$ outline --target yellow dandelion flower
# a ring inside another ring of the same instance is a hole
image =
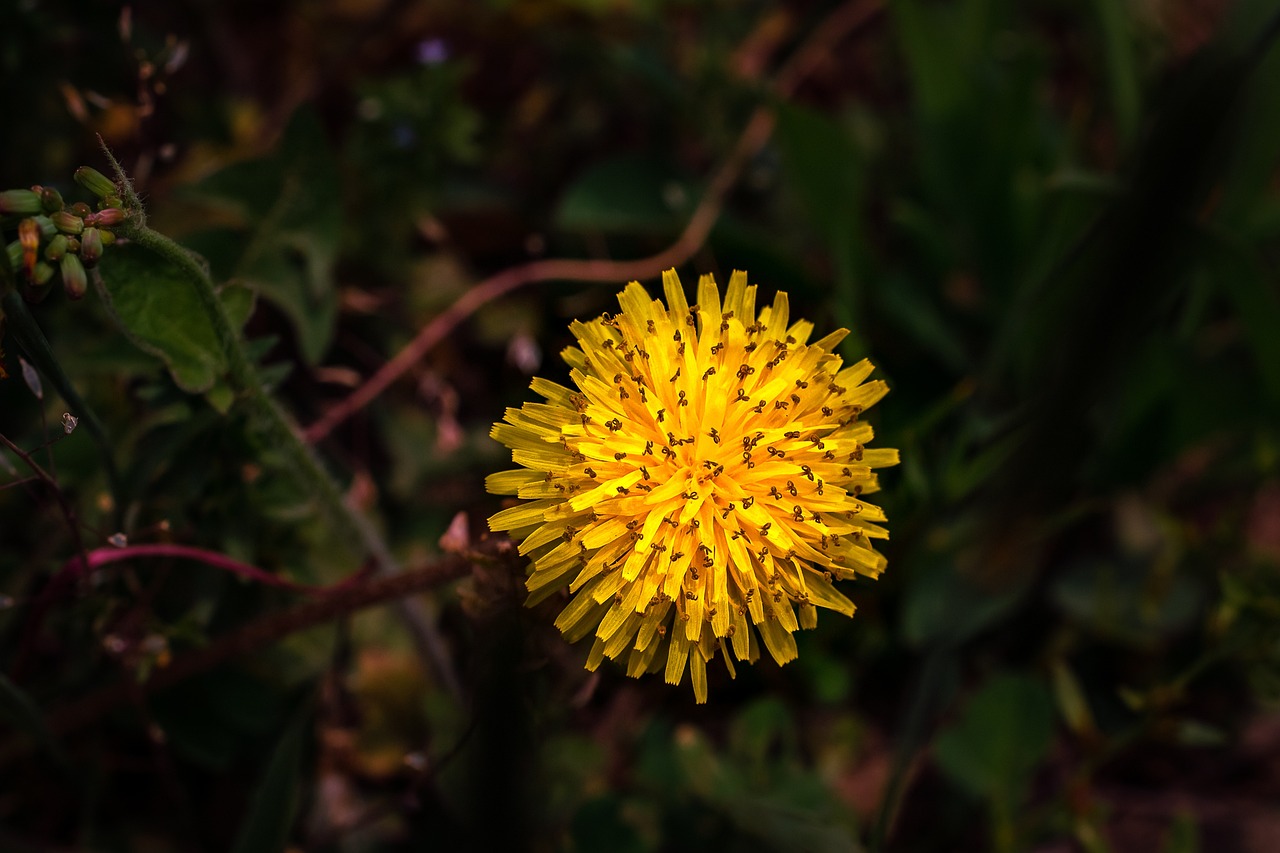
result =
[[[723,303],[712,276],[699,279],[696,305],[689,306],[674,270],[664,274],[665,306],[634,281],[619,295],[620,314],[570,326],[579,343],[562,351],[577,391],[540,378],[530,387],[547,401],[508,410],[491,433],[522,467],[487,477],[488,491],[531,500],[493,515],[490,528],[509,532],[532,562],[528,604],[534,605],[566,587],[571,597],[555,623],[571,642],[595,633],[586,668],[594,671],[605,658],[624,659],[629,676],[665,669],[666,682],[678,685],[688,667],[698,703],[707,700],[706,666],[719,649],[732,676],[734,659],[753,663],[759,656],[757,634],[779,665],[796,658],[795,630],[815,627],[818,606],[852,616],[855,605],[832,584],[835,580],[880,574],[886,562],[870,540],[887,537],[884,511],[864,499],[879,486],[873,469],[898,463],[897,450],[866,447],[874,431],[858,417],[888,391],[884,381],[866,381],[874,367],[866,360],[846,368],[833,350],[848,332],[841,330],[808,344],[813,323],[790,320],[787,295],[782,292],[756,315],[756,289],[742,272],[733,272]]]

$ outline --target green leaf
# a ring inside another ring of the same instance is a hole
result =
[[[810,218],[828,241],[853,239],[863,192],[863,156],[846,130],[831,119],[811,109],[784,103],[778,107],[777,137],[789,183],[795,188]]]
[[[954,374],[961,375],[970,368],[969,359],[964,346],[954,326],[949,323],[936,304],[917,283],[907,276],[896,276],[878,289],[879,304],[888,318],[923,350],[931,351],[942,365]]]
[[[784,103],[777,107],[777,139],[788,183],[795,191],[806,215],[831,252],[835,278],[834,290],[837,322],[851,330],[851,338],[842,350],[851,355],[865,353],[865,345],[861,339],[861,296],[858,286],[861,262],[866,253],[859,237],[865,181],[864,155],[847,129],[814,110]]]
[[[1140,114],[1140,100],[1139,83],[1129,23],[1126,13],[1127,5],[1109,0],[1093,0],[1092,4],[1102,34],[1108,81],[1116,122],[1122,141],[1131,143],[1136,136]]]
[[[1213,253],[1211,261],[1215,277],[1235,309],[1253,352],[1261,382],[1261,389],[1274,401],[1280,401],[1280,336],[1276,332],[1280,327],[1280,297],[1275,286],[1274,272],[1245,247],[1229,245]]]
[[[244,248],[234,266],[234,277],[277,305],[292,321],[304,359],[313,364],[319,360],[330,342],[338,309],[332,273],[342,235],[342,212],[337,164],[316,113],[306,108],[295,114],[276,149],[268,158],[231,165],[187,190],[187,195],[236,218],[240,230],[247,233],[241,241]],[[204,238],[226,247],[226,234]]]
[[[574,849],[583,851],[600,850],[616,851],[620,853],[642,853],[649,848],[634,826],[629,823],[621,801],[615,796],[601,796],[586,803],[579,809],[573,819],[571,830]]]
[[[962,51],[959,43],[951,38],[939,38],[940,33],[954,34],[958,10],[953,3],[946,8],[920,3],[915,0],[901,0],[890,5],[893,26],[909,75],[918,112],[926,119],[937,119],[952,112],[963,100],[966,83],[965,76],[956,73]]]
[[[1002,675],[991,681],[969,700],[959,720],[939,735],[935,744],[935,759],[944,772],[960,785],[974,794],[1011,809],[1022,799],[1028,777],[1045,757],[1051,744],[1054,730],[1054,709],[1050,692],[1040,680],[1026,676]]]
[[[587,168],[566,191],[556,214],[556,225],[566,230],[596,232],[669,232],[679,228],[691,207],[692,200],[688,188],[653,160],[634,156],[623,156],[599,162]]]
[[[982,589],[945,562],[922,563],[911,572],[902,612],[902,629],[905,641],[913,646],[921,647],[933,641],[964,642],[994,625],[1014,609],[1023,595],[1025,584],[1010,588]]]
[[[1150,648],[1160,641],[1186,629],[1195,619],[1204,598],[1203,584],[1189,571],[1180,571],[1167,575],[1159,575],[1157,566],[1134,561],[1093,560],[1081,559],[1060,572],[1054,581],[1051,592],[1054,603],[1074,622],[1099,636],[1114,642]]]
[[[850,828],[842,827],[828,815],[796,808],[767,797],[744,796],[723,804],[724,809],[737,828],[764,843],[764,848],[791,853],[857,853],[862,849]]]
[[[265,251],[244,262],[237,272],[238,280],[245,283],[284,311],[294,328],[303,357],[311,364],[318,362],[328,345],[337,315],[337,302],[327,294],[317,294],[315,281],[308,278],[307,268],[296,253],[278,250],[288,247],[280,244],[275,251]],[[320,269],[318,264],[312,269]]]
[[[102,261],[102,271],[109,307],[127,334],[138,347],[164,361],[178,386],[191,393],[207,392],[228,368],[221,344],[193,286],[179,268],[167,260],[136,245],[124,245],[113,250]]]
[[[1165,853],[1197,853],[1201,849],[1199,840],[1200,834],[1196,818],[1193,814],[1183,811],[1175,815],[1169,828],[1164,849]]]
[[[298,792],[303,754],[312,722],[312,707],[309,698],[301,703],[274,751],[252,799],[248,816],[242,825],[233,849],[234,853],[277,853],[285,848],[298,806]]]

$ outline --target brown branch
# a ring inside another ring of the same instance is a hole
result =
[[[141,684],[125,679],[51,710],[47,717],[50,730],[57,735],[64,735],[84,727],[108,713],[129,704],[140,690],[151,693],[165,689],[235,658],[246,655],[291,635],[365,608],[387,603],[436,587],[466,575],[475,561],[493,559],[493,554],[487,553],[447,554],[433,563],[397,574],[377,577],[316,598],[282,613],[266,615],[214,641],[207,646],[179,657],[168,666],[155,669],[149,679]],[[0,747],[0,764],[18,755],[21,745],[11,742]]]
[[[312,444],[322,440],[341,424],[378,397],[462,323],[484,305],[531,283],[552,280],[619,283],[651,277],[687,261],[703,246],[721,212],[725,197],[750,159],[766,144],[776,123],[772,108],[763,105],[753,113],[726,161],[716,173],[682,233],[672,245],[652,256],[628,261],[565,259],[546,259],[508,268],[480,282],[419,331],[415,338],[352,393],[304,430],[304,439]],[[852,0],[841,5],[821,23],[781,69],[770,90],[777,97],[788,97],[812,74],[840,41],[876,17],[883,10],[883,0]]]

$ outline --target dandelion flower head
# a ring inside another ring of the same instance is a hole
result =
[[[871,540],[888,537],[883,510],[864,499],[879,487],[874,469],[898,463],[897,450],[867,447],[874,432],[859,416],[888,391],[866,360],[845,368],[833,349],[848,332],[841,330],[809,344],[813,323],[790,319],[786,292],[756,314],[756,288],[742,271],[733,273],[723,300],[711,275],[699,279],[696,305],[689,306],[675,271],[664,274],[665,306],[634,281],[619,296],[621,312],[570,326],[579,344],[563,350],[576,390],[539,378],[530,387],[547,401],[508,409],[491,433],[522,467],[488,476],[487,490],[530,500],[493,515],[490,529],[509,532],[533,563],[527,582],[530,606],[567,589],[568,601],[555,623],[571,642],[595,635],[586,668],[594,671],[606,656],[624,663],[629,676],[664,670],[667,683],[678,684],[688,668],[697,701],[707,700],[707,665],[719,652],[732,676],[734,661],[755,662],[760,642],[780,665],[796,658],[795,630],[815,627],[818,606],[851,616],[855,606],[832,582],[861,575],[876,578],[886,564]]]

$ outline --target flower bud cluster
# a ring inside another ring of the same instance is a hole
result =
[[[57,189],[42,186],[0,192],[0,225],[8,225],[11,220],[17,220],[17,239],[7,245],[10,265],[24,286],[24,294],[29,301],[40,301],[46,296],[55,277],[60,278],[68,298],[81,299],[87,291],[88,273],[101,259],[104,249],[116,241],[116,229],[127,217],[117,184],[91,167],[80,167],[74,174],[76,182],[96,196],[96,208],[82,202],[67,204]]]

